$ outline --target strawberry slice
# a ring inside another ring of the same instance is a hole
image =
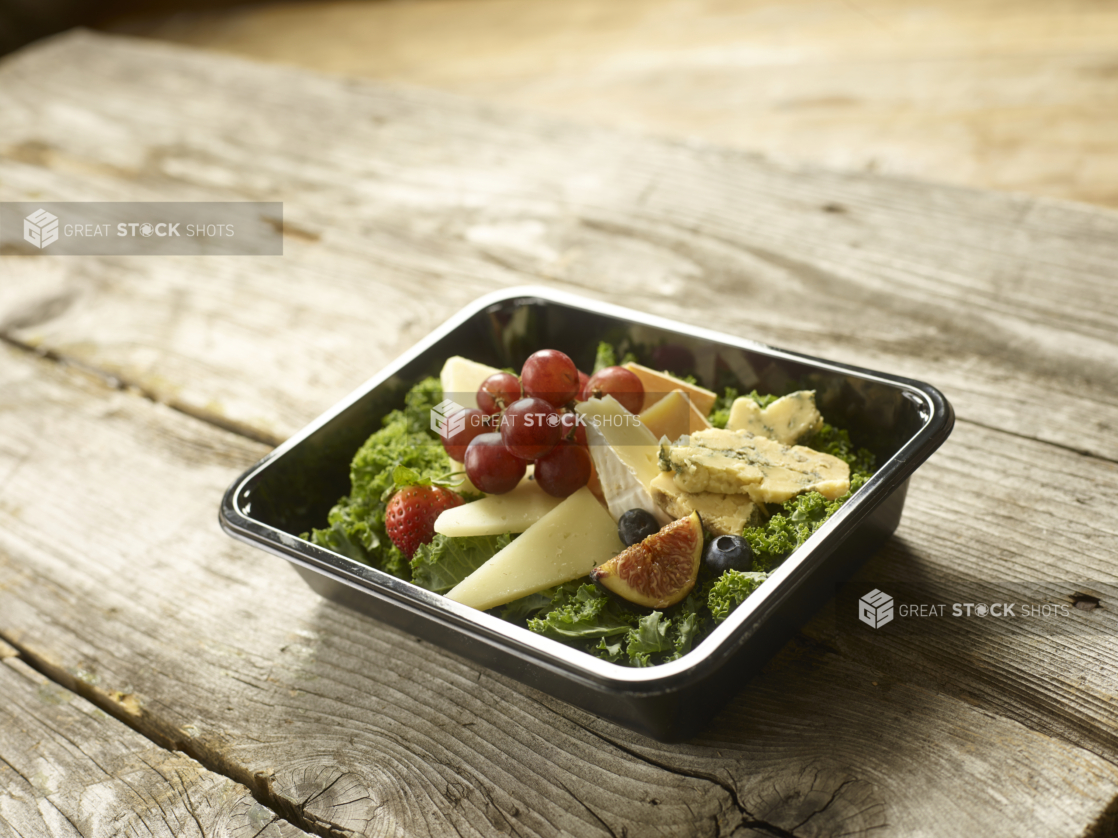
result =
[[[443,510],[462,505],[462,498],[456,493],[440,486],[428,485],[413,485],[404,487],[394,494],[387,504],[385,516],[385,526],[391,540],[410,561],[420,544],[430,543],[434,536],[434,523]]]

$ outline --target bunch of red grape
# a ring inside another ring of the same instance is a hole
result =
[[[592,470],[583,420],[573,409],[574,402],[612,394],[629,411],[637,414],[643,402],[643,387],[637,375],[622,367],[609,367],[588,378],[565,353],[546,348],[531,355],[522,367],[520,378],[510,373],[497,373],[484,380],[477,392],[478,408],[466,408],[462,429],[442,439],[449,457],[464,464],[467,476],[477,489],[488,494],[501,494],[513,490],[525,474],[528,461],[535,461],[535,479],[544,491],[556,497],[566,497],[587,484]]]

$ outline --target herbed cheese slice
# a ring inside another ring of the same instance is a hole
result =
[[[445,510],[436,518],[434,531],[451,537],[460,537],[522,533],[557,506],[562,501],[545,493],[534,480],[527,476],[509,493],[498,495],[489,495],[473,502]]]
[[[477,408],[476,393],[481,384],[491,375],[500,372],[500,370],[459,356],[452,356],[446,360],[440,374],[440,380],[445,398],[450,399],[463,408]]]
[[[693,405],[688,395],[681,388],[673,391],[642,412],[639,418],[655,438],[666,437],[671,441],[677,440],[683,435],[711,428],[710,423]]]
[[[660,372],[636,363],[630,363],[623,365],[640,379],[645,391],[645,399],[640,412],[643,412],[673,391],[681,388],[688,394],[697,411],[704,417],[709,416],[717,397],[714,392],[690,383],[664,372]]]
[[[804,435],[817,431],[824,421],[816,406],[814,391],[805,391],[791,393],[776,400],[763,409],[750,397],[740,397],[732,403],[726,430],[744,430],[790,446]]]
[[[585,576],[594,568],[621,552],[624,548],[619,538],[616,524],[585,486],[567,498],[445,595],[452,600],[482,610],[487,610],[539,591]]]
[[[756,503],[783,503],[801,492],[816,491],[833,500],[849,490],[849,466],[841,459],[801,446],[786,446],[768,438],[756,436],[748,432],[712,429],[693,434],[663,452],[666,463],[674,473],[675,484],[682,490],[689,493],[712,492],[731,494],[748,494]]]
[[[639,508],[647,510],[664,524],[671,520],[653,501],[648,491],[648,485],[659,472],[658,460],[659,450],[657,440],[638,418],[625,409],[611,395],[600,399],[593,399],[576,404],[576,410],[586,425],[587,442],[602,493],[610,513],[616,521],[628,509]]]
[[[686,493],[678,487],[671,472],[662,472],[652,482],[650,488],[653,500],[674,519],[687,516],[694,512],[699,512],[704,528],[717,535],[740,535],[750,519],[754,504],[747,495],[706,492],[700,493]]]

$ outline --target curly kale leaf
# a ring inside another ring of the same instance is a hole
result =
[[[311,531],[309,538],[312,542],[407,580],[411,577],[408,561],[389,540],[384,524],[387,492],[395,485],[394,475],[398,467],[403,467],[419,479],[431,480],[443,477],[452,470],[452,465],[436,435],[430,431],[430,409],[443,398],[439,379],[431,377],[419,382],[406,395],[404,409],[390,412],[382,422],[383,427],[371,435],[356,453],[350,467],[351,492],[334,506],[328,516],[329,528]]]
[[[528,627],[531,631],[553,639],[564,640],[578,639],[587,640],[602,638],[627,633],[636,623],[637,619],[635,615],[625,611],[609,597],[590,584],[581,584],[572,591],[570,586],[560,586],[552,605],[552,610],[542,617],[528,620]]]
[[[511,534],[467,537],[450,537],[437,533],[430,543],[421,545],[416,551],[411,562],[412,580],[415,584],[437,593],[445,593],[457,585],[513,540]]]
[[[526,627],[528,620],[540,616],[541,612],[550,610],[552,602],[558,590],[557,588],[550,588],[537,593],[528,595],[515,600],[500,608],[499,615],[504,620]]]
[[[742,534],[750,544],[753,551],[752,570],[762,572],[769,572],[801,545],[833,515],[868,479],[868,475],[860,472],[853,472],[849,491],[832,502],[817,492],[807,492],[788,501],[780,507],[781,511],[771,516],[767,522],[758,526],[747,526]]]
[[[733,387],[725,387],[723,395],[717,397],[708,420],[713,427],[721,429],[725,428],[728,422],[731,408],[733,401],[739,397],[739,393],[737,389]]]
[[[608,342],[603,341],[599,342],[593,367],[592,374],[597,372],[604,368],[617,365],[616,354],[614,347]]]
[[[744,572],[733,570],[727,570],[721,576],[709,583],[705,591],[708,608],[715,622],[720,623],[752,593],[769,575],[762,572]]]
[[[850,466],[852,476],[858,472],[867,476],[873,472],[876,464],[876,456],[865,448],[855,449],[846,430],[824,423],[817,432],[807,439],[801,441],[800,444],[813,449],[839,458]]]

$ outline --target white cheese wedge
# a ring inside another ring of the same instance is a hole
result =
[[[485,379],[501,370],[458,356],[452,356],[445,362],[440,374],[440,380],[445,398],[451,399],[463,408],[477,408],[476,392]]]
[[[816,406],[814,391],[798,391],[777,399],[762,410],[752,398],[740,397],[732,403],[726,430],[746,430],[757,436],[762,436],[787,445],[793,444],[804,435],[817,431],[824,421]]]
[[[727,494],[748,494],[753,501],[764,503],[782,503],[802,492],[816,491],[830,499],[835,499],[849,490],[849,467],[843,460],[802,446],[787,446],[770,439],[742,431],[712,429],[692,434],[670,448],[665,444],[663,458],[674,473],[674,483],[683,491],[691,493],[712,492]]]
[[[655,438],[666,437],[670,441],[676,441],[683,435],[711,428],[710,422],[695,408],[688,395],[682,389],[676,389],[639,414],[641,420]]]
[[[645,391],[645,398],[641,413],[674,390],[681,389],[689,395],[694,406],[703,417],[708,417],[718,396],[714,392],[690,383],[664,372],[660,372],[636,363],[631,363],[623,365],[635,374],[641,381]]]
[[[701,493],[686,493],[678,487],[671,472],[662,472],[652,482],[650,488],[654,501],[674,519],[687,516],[695,512],[699,513],[705,529],[717,535],[740,535],[751,517],[753,504],[748,495],[705,492]]]
[[[618,536],[616,523],[587,489],[582,488],[567,498],[445,595],[452,600],[482,610],[487,610],[539,591],[585,576],[594,568],[621,552],[624,548]]]
[[[585,421],[588,445],[600,486],[610,514],[616,521],[628,509],[639,508],[647,510],[663,524],[671,520],[652,500],[647,487],[659,472],[658,460],[659,450],[657,440],[638,418],[625,409],[611,395],[600,399],[593,399],[576,404],[576,410]]]
[[[434,531],[451,537],[461,537],[523,532],[560,504],[561,499],[553,497],[544,492],[535,481],[526,477],[510,492],[499,495],[489,495],[479,500],[443,511],[435,521]]]

